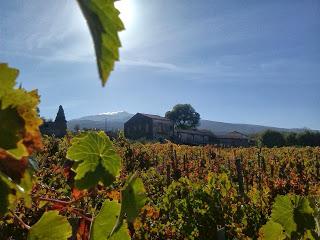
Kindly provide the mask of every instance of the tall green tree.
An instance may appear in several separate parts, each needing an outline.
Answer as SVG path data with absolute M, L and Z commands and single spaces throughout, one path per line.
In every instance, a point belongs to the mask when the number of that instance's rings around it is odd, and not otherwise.
M 291 132 L 285 135 L 286 146 L 294 146 L 298 145 L 297 138 L 297 133 L 293 132 Z
M 55 119 L 55 123 L 56 135 L 58 137 L 62 137 L 66 135 L 67 131 L 67 122 L 65 116 L 64 110 L 62 106 L 60 104 L 59 109 L 57 115 Z
M 297 143 L 301 146 L 320 146 L 320 133 L 318 132 L 314 132 L 306 130 L 307 131 L 302 132 L 297 135 Z
M 167 112 L 165 116 L 174 122 L 175 127 L 181 129 L 189 129 L 194 128 L 199 125 L 200 119 L 200 114 L 196 112 L 194 108 L 189 104 L 178 104 L 174 106 L 172 110 Z
M 261 138 L 261 142 L 263 146 L 270 147 L 281 147 L 285 145 L 285 139 L 282 133 L 276 131 L 270 130 L 268 130 L 263 133 L 262 132 Z

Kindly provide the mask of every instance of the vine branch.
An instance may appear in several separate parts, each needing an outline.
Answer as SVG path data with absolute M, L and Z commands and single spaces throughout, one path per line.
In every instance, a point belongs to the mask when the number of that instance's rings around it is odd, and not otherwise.
M 9 208 L 10 213 L 18 220 L 22 227 L 28 230 L 31 228 L 29 225 L 28 225 L 18 216 L 11 210 Z

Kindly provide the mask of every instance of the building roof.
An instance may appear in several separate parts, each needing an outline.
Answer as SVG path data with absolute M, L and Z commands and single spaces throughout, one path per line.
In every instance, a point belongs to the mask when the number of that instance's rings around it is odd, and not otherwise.
M 246 135 L 242 133 L 235 131 L 231 131 L 233 132 L 230 132 L 226 134 L 221 135 L 220 133 L 220 135 L 216 135 L 218 138 L 223 139 L 246 139 L 250 138 Z
M 176 132 L 179 133 L 191 134 L 196 135 L 201 135 L 212 136 L 214 135 L 211 131 L 203 129 L 190 129 L 186 130 L 182 129 L 177 129 Z
M 149 114 L 139 113 L 137 114 L 139 114 L 152 119 L 164 121 L 170 121 L 171 123 L 171 120 L 167 118 L 156 115 Z

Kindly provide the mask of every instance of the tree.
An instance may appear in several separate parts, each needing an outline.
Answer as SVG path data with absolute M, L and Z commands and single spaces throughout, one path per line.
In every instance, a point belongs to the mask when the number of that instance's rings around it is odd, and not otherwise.
M 165 117 L 173 121 L 176 128 L 185 129 L 195 128 L 195 127 L 199 125 L 200 118 L 200 114 L 196 112 L 194 108 L 189 104 L 176 104 L 171 111 L 166 112 Z
M 285 135 L 286 146 L 293 146 L 298 145 L 297 138 L 297 133 L 293 132 L 291 132 Z
M 263 146 L 270 147 L 281 147 L 285 145 L 285 139 L 282 133 L 276 131 L 270 130 L 266 130 L 261 136 L 261 142 Z
M 62 106 L 60 104 L 59 109 L 57 115 L 55 119 L 55 124 L 56 136 L 59 137 L 63 137 L 67 132 L 67 122 L 66 120 L 64 111 Z
M 303 132 L 298 134 L 297 137 L 297 143 L 301 146 L 320 146 L 320 133 L 318 132 L 314 132 L 306 130 L 306 131 Z

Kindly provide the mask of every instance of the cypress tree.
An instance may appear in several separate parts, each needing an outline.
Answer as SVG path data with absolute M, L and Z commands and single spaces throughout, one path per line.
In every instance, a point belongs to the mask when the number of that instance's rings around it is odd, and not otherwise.
M 66 120 L 64 111 L 62 106 L 60 104 L 59 109 L 57 115 L 55 119 L 55 123 L 56 135 L 58 137 L 63 137 L 67 132 L 67 122 Z

